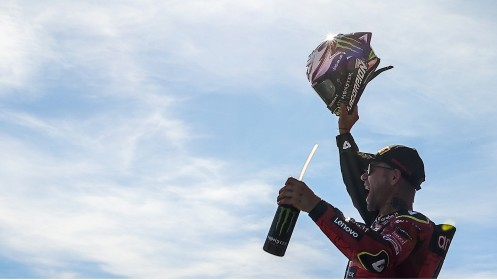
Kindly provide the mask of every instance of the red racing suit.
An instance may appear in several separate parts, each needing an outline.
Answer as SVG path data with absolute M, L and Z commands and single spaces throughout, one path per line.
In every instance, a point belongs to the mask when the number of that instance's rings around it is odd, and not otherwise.
M 349 260 L 345 278 L 437 278 L 456 228 L 449 225 L 437 225 L 431 221 L 423 214 L 408 210 L 401 210 L 378 218 L 376 213 L 367 211 L 366 200 L 367 192 L 360 177 L 368 163 L 357 154 L 358 148 L 351 134 L 347 133 L 337 136 L 337 142 L 340 152 L 340 162 L 343 179 L 354 205 L 366 223 L 360 223 L 343 215 L 341 211 L 324 201 L 320 202 L 309 214 L 323 232 Z

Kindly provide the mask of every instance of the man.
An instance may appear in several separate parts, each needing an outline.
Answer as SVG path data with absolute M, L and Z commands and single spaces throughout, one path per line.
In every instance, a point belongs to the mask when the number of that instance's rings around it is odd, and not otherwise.
M 288 179 L 278 195 L 278 204 L 292 205 L 300 210 L 307 212 L 325 234 L 349 260 L 345 278 L 437 278 L 455 228 L 448 225 L 436 225 L 425 216 L 412 210 L 415 193 L 425 178 L 423 162 L 415 149 L 399 145 L 388 146 L 380 150 L 376 155 L 360 153 L 350 131 L 359 118 L 357 106 L 351 115 L 347 114 L 346 108 L 342 104 L 339 122 L 339 134 L 337 138 L 337 144 L 340 150 L 340 160 L 343 178 L 352 201 L 364 220 L 364 224 L 349 218 L 345 218 L 342 212 L 320 198 L 304 183 L 293 178 Z

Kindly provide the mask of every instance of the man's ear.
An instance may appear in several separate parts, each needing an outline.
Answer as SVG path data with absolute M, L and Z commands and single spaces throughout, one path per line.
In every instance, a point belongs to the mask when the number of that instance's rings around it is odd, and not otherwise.
M 391 178 L 391 183 L 393 184 L 397 184 L 401 179 L 401 175 L 402 177 L 401 171 L 397 169 L 394 169 L 390 178 Z

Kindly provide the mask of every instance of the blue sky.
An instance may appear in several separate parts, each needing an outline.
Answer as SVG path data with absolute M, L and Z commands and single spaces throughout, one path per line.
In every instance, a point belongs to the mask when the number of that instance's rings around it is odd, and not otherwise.
M 313 144 L 320 144 L 304 180 L 322 197 L 349 216 L 359 218 L 346 193 L 340 176 L 336 145 L 337 121 L 310 87 L 304 72 L 308 54 L 330 33 L 373 32 L 372 46 L 384 65 L 396 66 L 370 83 L 359 104 L 361 119 L 352 132 L 362 151 L 373 152 L 391 143 L 416 147 L 425 161 L 427 179 L 416 198 L 415 208 L 437 222 L 453 221 L 458 229 L 440 278 L 497 278 L 497 240 L 495 168 L 497 162 L 496 95 L 497 2 L 491 1 L 294 1 L 54 1 L 25 1 L 1 1 L 0 6 L 0 209 L 0 278 L 342 278 L 346 260 L 305 214 L 300 216 L 286 255 L 280 259 L 261 250 L 276 208 L 276 194 L 288 176 L 297 176 Z

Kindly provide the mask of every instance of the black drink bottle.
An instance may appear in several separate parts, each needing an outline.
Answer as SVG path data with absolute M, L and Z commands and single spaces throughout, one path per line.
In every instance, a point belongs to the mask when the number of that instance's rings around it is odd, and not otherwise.
M 292 206 L 288 205 L 280 205 L 278 207 L 272 223 L 264 245 L 263 250 L 269 253 L 280 257 L 284 256 L 286 250 L 293 231 L 300 211 L 296 208 Z
M 271 254 L 282 257 L 285 253 L 299 215 L 300 211 L 296 208 L 290 205 L 279 205 L 276 211 L 275 215 L 264 244 L 263 250 Z M 298 180 L 302 180 L 308 165 L 314 154 L 318 146 L 319 145 L 315 144 L 305 163 Z

